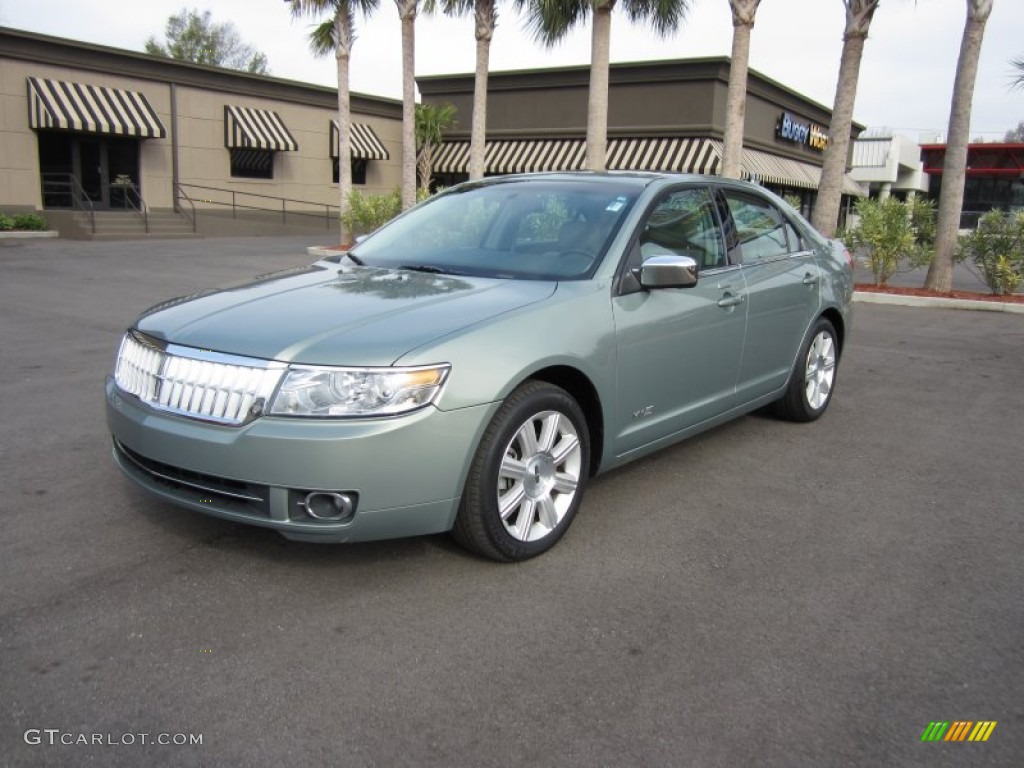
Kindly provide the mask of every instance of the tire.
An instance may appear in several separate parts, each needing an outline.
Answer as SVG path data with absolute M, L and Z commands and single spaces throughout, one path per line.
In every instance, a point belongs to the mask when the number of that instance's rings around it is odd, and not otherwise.
M 452 533 L 458 542 L 468 549 L 490 559 L 505 562 L 525 560 L 547 551 L 564 535 L 580 505 L 589 473 L 590 445 L 586 419 L 577 402 L 564 390 L 546 382 L 528 381 L 515 390 L 503 403 L 487 428 L 472 462 Z
M 822 317 L 817 320 L 801 348 L 785 394 L 775 405 L 775 412 L 782 418 L 796 422 L 808 422 L 816 420 L 826 411 L 835 388 L 839 357 L 839 348 L 835 328 L 828 319 Z

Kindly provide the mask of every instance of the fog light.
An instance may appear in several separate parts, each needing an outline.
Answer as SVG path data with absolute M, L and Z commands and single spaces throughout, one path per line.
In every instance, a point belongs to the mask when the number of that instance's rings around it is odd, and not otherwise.
M 341 521 L 353 516 L 354 506 L 352 499 L 346 494 L 331 492 L 312 492 L 307 494 L 302 504 L 307 514 L 317 520 L 332 521 Z

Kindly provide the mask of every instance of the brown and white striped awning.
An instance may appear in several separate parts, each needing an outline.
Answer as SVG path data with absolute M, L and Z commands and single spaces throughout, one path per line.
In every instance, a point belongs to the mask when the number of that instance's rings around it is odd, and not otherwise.
M 741 157 L 741 168 L 744 178 L 756 180 L 760 183 L 788 187 L 801 188 L 817 190 L 820 185 L 821 171 L 820 167 L 788 158 L 778 156 L 762 151 L 744 148 Z M 843 194 L 861 197 L 865 195 L 864 189 L 848 174 L 844 174 L 842 189 Z M 721 152 L 723 148 L 720 142 L 714 141 L 717 151 Z
M 389 159 L 389 153 L 378 136 L 369 125 L 357 123 L 351 123 L 350 128 L 351 155 L 353 159 L 378 160 L 384 160 Z M 339 125 L 337 120 L 331 120 L 330 131 L 330 157 L 336 159 L 339 155 Z
M 298 149 L 298 145 L 277 113 L 273 111 L 255 108 L 225 105 L 225 146 L 230 149 L 257 149 L 275 151 L 294 151 Z
M 610 139 L 606 155 L 606 167 L 610 170 L 654 170 L 705 173 L 716 173 L 721 159 L 706 138 L 670 138 Z M 582 170 L 585 166 L 586 141 L 582 139 L 553 139 L 549 140 L 499 140 L 487 142 L 485 153 L 485 168 L 487 173 L 521 173 L 543 171 L 565 171 Z M 433 162 L 436 172 L 467 172 L 469 156 L 469 142 L 446 142 L 439 150 Z
M 54 129 L 145 138 L 165 138 L 167 134 L 165 127 L 145 95 L 138 92 L 79 83 L 27 77 L 29 124 L 32 129 Z

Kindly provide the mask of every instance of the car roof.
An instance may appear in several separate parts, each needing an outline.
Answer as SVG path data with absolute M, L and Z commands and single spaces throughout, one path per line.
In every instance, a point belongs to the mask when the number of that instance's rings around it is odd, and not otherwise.
M 552 181 L 601 184 L 627 185 L 645 188 L 654 184 L 661 185 L 686 182 L 733 186 L 743 189 L 764 191 L 762 187 L 747 181 L 725 178 L 720 176 L 673 172 L 669 171 L 558 171 L 491 176 L 474 182 L 463 182 L 459 187 L 474 186 L 486 186 L 503 183 L 531 181 Z

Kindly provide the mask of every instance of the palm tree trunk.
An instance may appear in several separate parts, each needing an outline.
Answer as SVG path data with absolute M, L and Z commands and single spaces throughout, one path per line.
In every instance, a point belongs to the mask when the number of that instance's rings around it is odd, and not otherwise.
M 833 237 L 837 227 L 842 193 L 842 184 L 847 165 L 853 110 L 857 87 L 861 59 L 866 35 L 847 35 L 844 42 L 833 112 L 830 124 L 828 144 L 825 149 L 820 182 L 812 222 L 816 229 L 827 237 Z
M 813 226 L 826 237 L 833 237 L 837 226 L 842 193 L 842 184 L 847 164 L 854 103 L 856 95 L 860 64 L 871 21 L 881 0 L 842 0 L 846 10 L 846 19 L 843 47 L 827 147 L 824 152 L 822 173 L 812 219 Z
M 493 34 L 495 13 L 494 0 L 476 0 L 475 9 L 476 63 L 472 114 L 469 168 L 469 179 L 474 180 L 483 178 L 485 171 L 487 93 L 489 68 L 489 49 Z
M 754 22 L 755 4 L 748 18 L 741 18 L 733 4 L 733 19 L 734 29 L 726 107 L 726 121 L 723 141 L 724 145 L 721 175 L 727 178 L 741 178 L 741 162 L 745 121 L 745 109 L 750 41 L 751 32 Z
M 403 89 L 402 164 L 402 186 L 401 193 L 403 210 L 411 207 L 416 202 L 416 159 L 415 116 L 415 21 L 417 9 L 417 0 L 397 0 L 401 22 Z
M 349 75 L 351 48 L 353 38 L 350 20 L 337 13 L 335 20 L 335 38 L 337 42 L 335 52 L 337 69 L 338 89 L 337 103 L 338 107 L 339 142 L 338 146 L 340 243 L 349 244 L 352 233 L 347 230 L 344 217 L 348 210 L 349 200 L 352 190 L 351 157 L 351 121 Z
M 593 16 L 592 47 L 588 104 L 588 114 L 586 160 L 588 170 L 599 172 L 605 170 L 607 143 L 610 41 L 611 13 L 612 4 L 606 0 L 602 0 L 594 5 Z
M 943 292 L 951 291 L 954 259 L 958 244 L 960 219 L 964 193 L 973 94 L 986 23 L 992 10 L 993 0 L 967 0 L 967 18 L 961 44 L 952 98 L 937 217 L 935 251 L 924 284 L 925 289 Z

